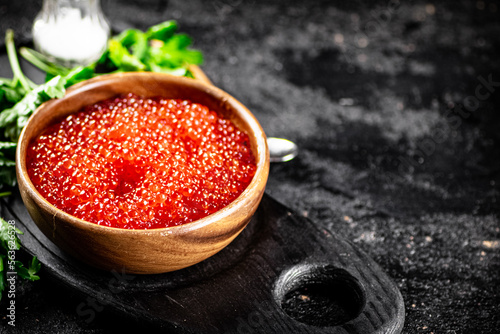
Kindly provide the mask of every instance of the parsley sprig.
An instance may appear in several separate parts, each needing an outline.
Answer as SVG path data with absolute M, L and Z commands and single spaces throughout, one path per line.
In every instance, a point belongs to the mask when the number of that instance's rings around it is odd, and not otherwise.
M 50 58 L 32 49 L 25 47 L 20 48 L 20 54 L 35 66 L 47 73 L 47 80 L 59 74 L 67 79 L 66 87 L 94 76 L 111 73 L 137 71 L 146 71 L 161 72 L 181 76 L 192 76 L 189 70 L 189 65 L 197 65 L 203 63 L 203 57 L 200 51 L 191 49 L 192 39 L 186 34 L 176 33 L 178 26 L 176 22 L 171 20 L 153 26 L 144 32 L 137 29 L 128 29 L 113 37 L 108 42 L 108 47 L 99 60 L 86 66 L 78 66 L 71 69 L 52 62 Z
M 21 246 L 18 236 L 18 234 L 24 234 L 19 230 L 0 217 L 0 301 L 2 298 L 3 291 L 7 289 L 7 273 L 14 272 L 21 278 L 33 281 L 39 280 L 39 276 L 37 274 L 41 267 L 41 265 L 37 258 L 38 257 L 33 257 L 27 267 L 20 261 L 16 260 L 15 253 Z
M 65 94 L 65 79 L 60 75 L 41 85 L 37 85 L 27 79 L 21 70 L 17 56 L 14 41 L 14 34 L 12 30 L 7 30 L 5 39 L 9 62 L 14 75 L 12 79 L 0 78 L 0 189 L 12 187 L 16 184 L 15 165 L 15 149 L 17 145 L 17 140 L 29 117 L 42 103 L 52 98 L 61 97 Z

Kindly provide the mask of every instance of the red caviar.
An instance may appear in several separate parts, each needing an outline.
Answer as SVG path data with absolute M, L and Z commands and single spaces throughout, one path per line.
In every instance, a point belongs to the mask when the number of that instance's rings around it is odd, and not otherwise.
M 188 223 L 214 213 L 229 204 L 241 194 L 253 178 L 256 168 L 255 159 L 250 149 L 249 138 L 229 120 L 222 118 L 205 106 L 187 101 L 158 98 L 144 98 L 129 94 L 100 102 L 87 107 L 45 130 L 28 148 L 27 157 L 28 172 L 31 180 L 40 194 L 56 207 L 78 218 L 101 225 L 129 229 L 143 229 L 160 228 Z

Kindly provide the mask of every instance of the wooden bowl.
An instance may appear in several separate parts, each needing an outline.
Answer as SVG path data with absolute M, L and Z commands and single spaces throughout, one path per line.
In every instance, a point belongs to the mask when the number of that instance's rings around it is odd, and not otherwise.
M 230 95 L 211 85 L 197 80 L 158 73 L 141 73 L 136 72 L 101 76 L 81 83 L 70 88 L 63 98 L 49 101 L 39 107 L 29 120 L 20 137 L 16 154 L 17 177 L 22 198 L 33 220 L 44 234 L 61 249 L 92 266 L 107 270 L 124 270 L 131 273 L 143 274 L 160 273 L 181 269 L 197 263 L 215 254 L 231 242 L 245 227 L 256 210 L 264 193 L 269 171 L 269 154 L 264 131 L 250 111 Z M 167 98 L 187 99 L 204 105 L 230 119 L 243 131 L 248 134 L 257 165 L 255 176 L 244 192 L 229 205 L 209 216 L 183 225 L 159 229 L 143 230 L 129 230 L 102 226 L 79 219 L 56 208 L 40 195 L 30 180 L 26 168 L 26 155 L 28 144 L 52 123 L 80 110 L 84 106 L 121 94 L 132 93 L 146 97 L 161 96 Z

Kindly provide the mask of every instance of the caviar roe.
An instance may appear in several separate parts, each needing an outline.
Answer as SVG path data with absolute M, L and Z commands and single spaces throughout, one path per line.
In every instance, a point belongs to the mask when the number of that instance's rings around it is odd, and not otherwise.
M 129 229 L 145 229 L 160 228 L 188 223 L 209 215 L 223 208 L 240 195 L 252 180 L 256 169 L 255 159 L 251 151 L 248 136 L 237 128 L 230 120 L 224 119 L 206 107 L 189 101 L 159 98 L 144 98 L 129 94 L 100 102 L 86 107 L 49 128 L 28 147 L 27 164 L 29 177 L 41 195 L 56 207 L 74 216 L 99 225 Z

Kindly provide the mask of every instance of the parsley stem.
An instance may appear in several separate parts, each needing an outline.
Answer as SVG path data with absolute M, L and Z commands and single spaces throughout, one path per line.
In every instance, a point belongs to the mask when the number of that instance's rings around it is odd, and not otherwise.
M 32 49 L 25 47 L 20 47 L 20 53 L 22 57 L 41 70 L 47 73 L 55 76 L 60 75 L 65 76 L 70 70 L 65 67 L 56 64 L 51 62 L 48 57 Z
M 5 192 L 0 193 L 0 197 L 4 197 L 12 195 L 11 194 L 11 192 L 9 191 Z
M 8 57 L 14 76 L 14 80 L 18 80 L 26 92 L 31 92 L 32 88 L 24 75 L 21 70 L 17 56 L 14 41 L 14 33 L 12 29 L 8 29 L 6 33 L 5 41 L 7 50 Z

